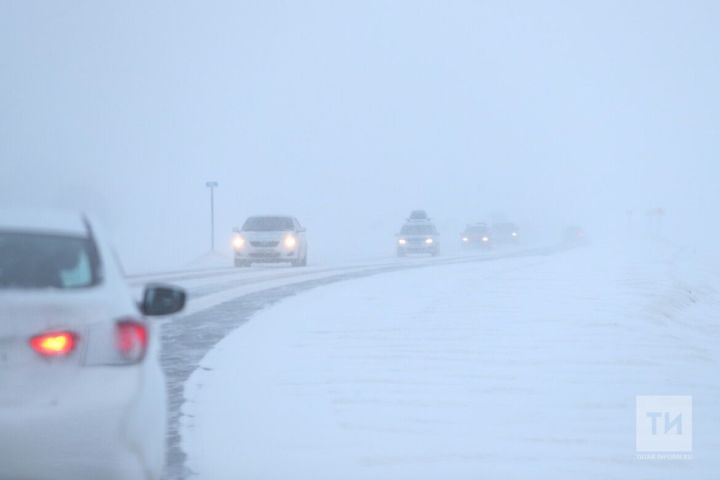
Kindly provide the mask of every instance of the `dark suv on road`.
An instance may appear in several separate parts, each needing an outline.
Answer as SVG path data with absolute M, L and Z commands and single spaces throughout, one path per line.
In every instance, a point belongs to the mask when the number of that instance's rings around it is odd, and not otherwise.
M 496 243 L 516 243 L 519 239 L 519 231 L 517 225 L 513 223 L 509 222 L 503 222 L 501 223 L 497 223 L 493 225 L 493 238 Z
M 484 223 L 476 223 L 478 224 L 468 225 L 462 233 L 461 236 L 462 248 L 490 248 L 492 245 L 492 238 L 490 228 Z

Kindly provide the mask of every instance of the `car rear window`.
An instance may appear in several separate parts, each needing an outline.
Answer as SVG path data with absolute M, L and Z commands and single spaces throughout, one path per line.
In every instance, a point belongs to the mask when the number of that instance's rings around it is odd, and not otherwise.
M 431 235 L 435 233 L 435 228 L 431 225 L 406 225 L 402 227 L 401 234 L 410 235 Z
M 42 289 L 46 288 L 69 289 L 88 287 L 98 284 L 98 258 L 94 243 L 89 238 L 45 234 L 4 232 L 0 232 L 0 289 Z
M 290 231 L 294 230 L 293 222 L 291 218 L 285 217 L 252 217 L 247 219 L 241 230 L 248 231 Z

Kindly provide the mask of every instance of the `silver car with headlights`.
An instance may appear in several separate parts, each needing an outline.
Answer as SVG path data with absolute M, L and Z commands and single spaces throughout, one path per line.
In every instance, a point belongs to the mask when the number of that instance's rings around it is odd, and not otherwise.
M 248 218 L 241 229 L 236 229 L 232 241 L 234 253 L 234 263 L 236 267 L 248 267 L 254 263 L 290 263 L 294 266 L 307 266 L 307 249 L 306 230 L 301 225 L 296 218 L 289 216 L 269 215 L 267 216 L 253 216 Z
M 434 256 L 439 253 L 439 234 L 434 224 L 429 221 L 408 221 L 401 229 L 400 233 L 397 236 L 397 255 L 401 257 L 411 254 L 429 254 Z

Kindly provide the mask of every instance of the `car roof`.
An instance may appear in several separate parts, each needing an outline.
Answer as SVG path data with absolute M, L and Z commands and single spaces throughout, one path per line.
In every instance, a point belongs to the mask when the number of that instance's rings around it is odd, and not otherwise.
M 279 214 L 269 214 L 265 215 L 252 215 L 247 217 L 248 219 L 253 218 L 279 218 L 294 219 L 295 217 L 291 215 Z
M 0 209 L 0 230 L 10 231 L 39 232 L 74 235 L 83 236 L 87 236 L 88 230 L 83 216 L 77 212 L 58 210 L 21 208 L 23 209 Z
M 405 225 L 423 225 L 428 224 L 432 225 L 433 223 L 432 219 L 428 218 L 418 219 L 408 218 L 405 223 Z

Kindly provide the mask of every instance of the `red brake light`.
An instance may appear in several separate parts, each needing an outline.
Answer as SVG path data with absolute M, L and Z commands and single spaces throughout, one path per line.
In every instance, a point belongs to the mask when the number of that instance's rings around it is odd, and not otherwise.
M 127 360 L 133 362 L 137 362 L 143 359 L 147 348 L 148 340 L 147 330 L 144 324 L 135 320 L 122 320 L 117 323 L 116 332 L 116 343 L 119 353 Z
M 64 331 L 58 332 L 50 332 L 35 336 L 30 339 L 30 345 L 36 352 L 45 357 L 60 357 L 69 355 L 74 350 L 76 343 L 76 338 L 75 333 Z

